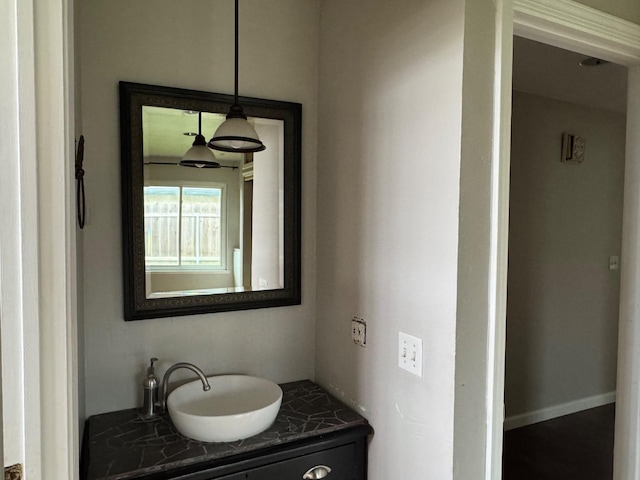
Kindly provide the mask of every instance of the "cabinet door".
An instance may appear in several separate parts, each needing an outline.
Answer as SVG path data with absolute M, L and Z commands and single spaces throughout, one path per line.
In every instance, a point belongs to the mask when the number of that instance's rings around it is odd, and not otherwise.
M 223 477 L 213 477 L 217 480 L 303 480 L 306 473 L 317 467 L 329 467 L 325 470 L 330 470 L 325 477 L 307 477 L 312 479 L 317 478 L 326 478 L 326 480 L 355 480 L 356 476 L 356 467 L 355 444 L 350 444 L 334 448 L 284 461 L 279 462 Z

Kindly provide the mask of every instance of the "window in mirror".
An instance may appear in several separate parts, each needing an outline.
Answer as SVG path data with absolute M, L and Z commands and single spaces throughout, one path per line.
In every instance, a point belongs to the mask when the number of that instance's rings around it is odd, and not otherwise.
M 170 271 L 178 267 L 181 271 L 198 270 L 217 270 L 224 269 L 226 265 L 222 242 L 224 217 L 223 212 L 223 187 L 191 187 L 154 185 L 144 187 L 145 251 L 145 264 L 148 271 Z

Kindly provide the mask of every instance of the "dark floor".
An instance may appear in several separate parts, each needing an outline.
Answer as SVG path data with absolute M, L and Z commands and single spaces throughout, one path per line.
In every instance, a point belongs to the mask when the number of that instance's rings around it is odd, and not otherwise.
M 615 403 L 603 406 L 505 432 L 503 456 L 503 480 L 612 480 Z

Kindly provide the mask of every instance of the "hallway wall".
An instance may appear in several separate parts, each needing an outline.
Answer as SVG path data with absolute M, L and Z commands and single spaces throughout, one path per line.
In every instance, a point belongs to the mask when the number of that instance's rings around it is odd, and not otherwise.
M 511 191 L 506 376 L 506 417 L 527 413 L 615 391 L 619 286 L 619 270 L 608 270 L 609 255 L 620 255 L 625 141 L 625 117 L 621 114 L 590 108 L 514 91 L 512 130 Z M 564 131 L 586 136 L 586 153 L 584 162 L 579 165 L 560 163 L 561 136 Z

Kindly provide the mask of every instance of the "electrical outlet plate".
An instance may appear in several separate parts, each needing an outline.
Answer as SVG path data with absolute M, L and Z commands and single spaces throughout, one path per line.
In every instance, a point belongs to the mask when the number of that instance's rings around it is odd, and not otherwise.
M 562 156 L 561 161 L 564 163 L 568 163 L 579 164 L 583 162 L 585 154 L 585 146 L 586 142 L 585 138 L 578 135 L 567 133 L 563 133 Z
M 398 363 L 399 367 L 412 373 L 422 378 L 422 366 L 423 362 L 422 345 L 422 339 L 400 332 L 399 334 Z
M 366 322 L 362 319 L 357 317 L 353 317 L 351 327 L 352 339 L 353 343 L 359 346 L 364 347 L 366 346 Z

